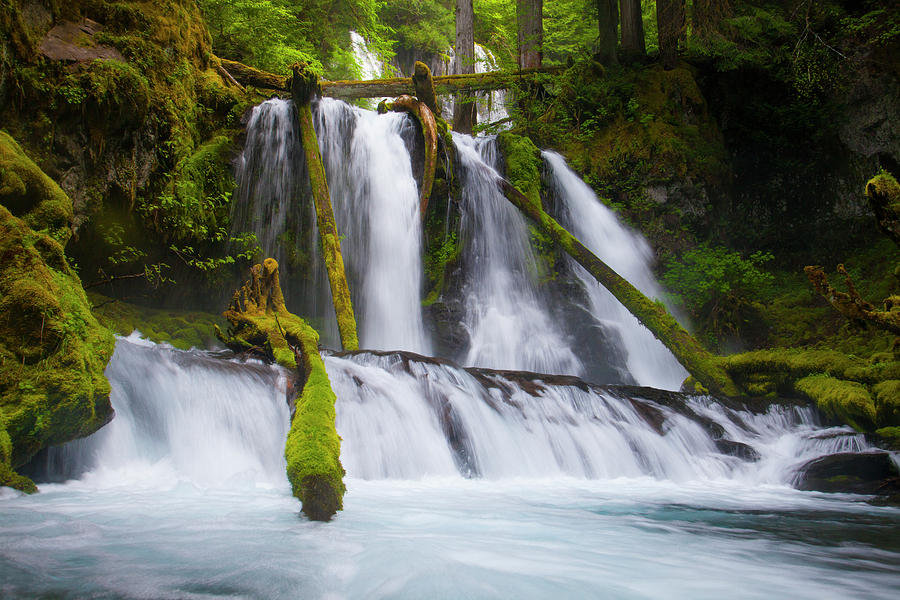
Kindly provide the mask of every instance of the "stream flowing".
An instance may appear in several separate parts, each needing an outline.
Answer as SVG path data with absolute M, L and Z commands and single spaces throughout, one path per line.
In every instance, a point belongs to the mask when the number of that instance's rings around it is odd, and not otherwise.
M 339 397 L 336 409 L 348 487 L 344 508 L 330 524 L 312 523 L 302 517 L 283 474 L 282 446 L 289 415 L 281 369 L 158 346 L 134 337 L 120 339 L 108 370 L 117 418 L 99 433 L 51 452 L 43 462 L 45 481 L 38 496 L 0 493 L 0 595 L 6 597 L 225 598 L 543 598 L 552 596 L 569 598 L 894 598 L 900 591 L 900 510 L 868 505 L 858 496 L 799 492 L 788 485 L 798 462 L 838 449 L 865 450 L 865 441 L 845 428 L 825 428 L 808 407 L 774 407 L 762 415 L 727 409 L 705 398 L 670 394 L 676 402 L 656 403 L 650 389 L 589 386 L 575 379 L 461 368 L 412 355 L 389 353 L 324 357 Z M 683 410 L 722 423 L 728 437 L 754 447 L 760 460 L 748 461 L 719 452 L 709 434 Z M 660 434 L 636 407 L 635 401 L 664 415 Z

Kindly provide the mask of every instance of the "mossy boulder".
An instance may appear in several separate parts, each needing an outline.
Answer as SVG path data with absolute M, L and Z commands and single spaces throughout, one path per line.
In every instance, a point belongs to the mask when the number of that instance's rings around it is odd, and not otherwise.
M 541 207 L 541 177 L 542 161 L 538 147 L 529 138 L 507 131 L 498 133 L 497 139 L 503 158 L 505 167 L 504 171 L 506 179 L 526 196 L 537 207 Z
M 54 181 L 47 176 L 25 153 L 12 137 L 4 131 L 0 131 L 0 203 L 8 209 L 12 215 L 21 218 L 29 228 L 46 234 L 60 244 L 65 245 L 71 236 L 71 226 L 73 219 L 72 202 Z
M 6 427 L 12 445 L 10 465 L 14 468 L 23 464 L 43 448 L 88 435 L 109 421 L 114 416 L 109 400 L 110 387 L 102 372 L 113 352 L 114 342 L 112 334 L 100 325 L 92 315 L 79 279 L 69 266 L 58 241 L 47 234 L 35 231 L 0 205 L 0 405 L 6 417 Z
M 842 380 L 823 374 L 818 374 L 802 378 L 795 383 L 796 390 L 813 400 L 819 409 L 828 416 L 838 419 L 861 431 L 873 431 L 876 418 L 876 414 L 874 401 L 865 386 L 856 382 Z
M 328 521 L 343 507 L 342 499 L 346 489 L 343 482 L 344 470 L 340 462 L 340 439 L 335 428 L 335 396 L 318 349 L 318 333 L 303 320 L 286 310 L 279 280 L 278 265 L 274 259 L 269 258 L 251 269 L 251 279 L 236 293 L 229 309 L 224 313 L 231 325 L 226 336 L 219 331 L 220 339 L 234 350 L 259 354 L 297 373 L 303 382 L 285 447 L 288 477 L 294 494 L 302 503 L 302 510 L 311 520 Z

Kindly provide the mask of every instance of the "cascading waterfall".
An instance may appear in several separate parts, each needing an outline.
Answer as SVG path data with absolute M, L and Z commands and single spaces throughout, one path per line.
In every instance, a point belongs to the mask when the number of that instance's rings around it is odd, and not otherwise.
M 591 188 L 569 168 L 562 156 L 554 152 L 546 151 L 541 153 L 546 165 L 551 192 L 555 198 L 560 222 L 589 249 L 614 270 L 650 298 L 661 298 L 662 294 L 650 268 L 652 252 L 645 239 L 622 225 L 611 210 L 601 203 Z M 688 374 L 663 344 L 582 267 L 569 257 L 569 263 L 588 296 L 591 314 L 599 326 L 616 329 L 627 356 L 628 371 L 637 383 L 663 389 L 677 390 Z
M 473 138 L 453 133 L 453 138 L 461 170 L 461 234 L 466 281 L 462 293 L 466 303 L 465 327 L 469 336 L 469 346 L 463 362 L 468 365 L 564 374 L 581 374 L 582 366 L 563 333 L 552 317 L 547 298 L 542 296 L 536 284 L 540 267 L 531 246 L 528 226 L 524 218 L 504 197 L 496 183 L 498 154 L 495 138 Z
M 495 479 L 512 477 L 609 479 L 648 476 L 678 482 L 732 478 L 755 484 L 790 484 L 798 466 L 815 457 L 841 451 L 861 451 L 868 447 L 862 436 L 847 428 L 823 429 L 812 408 L 774 405 L 762 415 L 725 408 L 708 398 L 672 394 L 655 396 L 639 389 L 592 386 L 571 378 L 461 368 L 408 355 L 359 353 L 351 356 L 326 356 L 326 366 L 339 399 L 337 425 L 343 439 L 342 460 L 350 475 L 369 479 L 464 475 Z M 735 445 L 757 453 L 751 461 L 733 456 Z M 726 443 L 716 439 L 710 431 L 718 426 L 725 432 Z
M 429 354 L 430 346 L 423 324 L 421 306 L 422 266 L 418 190 L 404 136 L 412 139 L 415 129 L 407 115 L 399 113 L 377 114 L 326 98 L 315 104 L 315 124 L 331 193 L 337 227 L 343 237 L 342 248 L 360 328 L 360 342 L 364 347 L 376 349 L 401 349 Z M 307 177 L 292 102 L 273 98 L 255 108 L 248 124 L 248 141 L 237 165 L 238 190 L 234 201 L 234 230 L 255 232 L 266 255 L 275 257 L 282 266 L 289 307 L 315 320 L 321 330 L 323 343 L 337 345 L 337 330 L 326 273 L 322 264 L 314 213 L 305 184 Z
M 317 103 L 316 127 L 331 192 L 337 227 L 343 237 L 342 246 L 360 326 L 360 341 L 363 347 L 375 349 L 400 349 L 430 354 L 430 344 L 424 330 L 421 306 L 422 271 L 422 235 L 418 189 L 412 170 L 410 155 L 403 136 L 412 137 L 415 130 L 408 116 L 402 113 L 375 114 L 326 97 Z
M 117 414 L 111 423 L 92 436 L 49 450 L 45 474 L 54 479 L 82 476 L 86 472 L 91 483 L 101 487 L 109 485 L 169 486 L 180 480 L 211 486 L 244 486 L 256 482 L 281 485 L 284 479 L 283 441 L 288 432 L 287 377 L 280 369 L 259 364 L 241 364 L 214 358 L 195 351 L 185 352 L 141 340 L 137 331 L 128 338 L 120 338 L 105 374 L 112 384 L 111 400 Z

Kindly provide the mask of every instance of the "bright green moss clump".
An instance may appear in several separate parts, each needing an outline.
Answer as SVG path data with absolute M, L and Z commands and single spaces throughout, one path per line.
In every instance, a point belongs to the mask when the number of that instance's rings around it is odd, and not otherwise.
M 298 371 L 305 379 L 292 421 L 286 444 L 287 473 L 295 496 L 302 501 L 302 510 L 310 519 L 328 521 L 342 506 L 342 497 L 346 490 L 343 482 L 344 470 L 340 462 L 340 439 L 335 428 L 335 396 L 318 349 L 318 333 L 304 321 L 286 310 L 278 277 L 278 264 L 270 258 L 251 269 L 251 279 L 236 293 L 231 306 L 225 315 L 231 324 L 227 337 L 219 332 L 221 340 L 237 351 L 254 351 L 290 369 Z
M 64 246 L 71 236 L 71 225 L 73 217 L 72 202 L 53 180 L 48 177 L 23 151 L 19 145 L 5 131 L 0 131 L 0 203 L 32 229 L 46 234 Z
M 795 386 L 797 390 L 815 402 L 819 409 L 828 416 L 839 419 L 860 431 L 871 431 L 874 427 L 876 414 L 874 402 L 865 386 L 859 383 L 842 380 L 823 374 L 818 374 L 802 378 L 796 382 Z
M 541 174 L 542 162 L 539 149 L 529 138 L 511 133 L 507 131 L 499 132 L 497 139 L 505 164 L 505 173 L 506 179 L 525 195 L 536 206 L 541 207 Z

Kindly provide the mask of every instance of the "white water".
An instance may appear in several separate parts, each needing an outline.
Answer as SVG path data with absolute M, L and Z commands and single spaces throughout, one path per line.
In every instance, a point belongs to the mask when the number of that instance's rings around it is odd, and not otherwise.
M 536 398 L 503 374 L 484 374 L 499 387 L 484 388 L 472 373 L 395 355 L 327 357 L 327 366 L 341 397 L 337 408 L 348 487 L 344 510 L 328 525 L 304 520 L 284 480 L 281 452 L 288 418 L 278 371 L 159 347 L 120 339 L 109 371 L 117 420 L 67 457 L 90 471 L 65 484 L 44 484 L 36 497 L 0 493 L 0 596 L 9 597 L 226 598 L 608 597 L 613 598 L 895 598 L 900 591 L 900 547 L 894 535 L 900 523 L 900 509 L 871 507 L 850 496 L 796 492 L 783 484 L 793 462 L 861 440 L 819 427 L 806 409 L 777 409 L 765 415 L 733 413 L 700 397 L 688 402 L 724 426 L 728 437 L 748 440 L 763 456 L 757 464 L 717 455 L 702 442 L 708 437 L 674 414 L 664 436 L 647 430 L 623 398 L 570 385 L 546 386 Z M 449 406 L 470 446 L 473 462 L 486 476 L 464 480 L 438 424 Z M 584 479 L 570 445 L 588 443 L 594 432 L 611 438 L 605 455 L 587 458 L 600 479 Z M 658 460 L 633 459 L 659 452 Z M 549 434 L 560 444 L 542 444 Z
M 612 211 L 599 201 L 592 189 L 569 168 L 562 156 L 554 152 L 544 151 L 542 156 L 548 168 L 550 188 L 557 201 L 560 223 L 609 266 L 650 298 L 660 299 L 662 294 L 650 268 L 653 257 L 651 248 L 643 237 L 622 225 Z M 616 330 L 627 355 L 628 372 L 640 384 L 662 389 L 677 390 L 688 374 L 664 345 L 582 267 L 569 257 L 569 263 L 588 295 L 591 314 L 599 325 Z
M 453 133 L 453 139 L 460 165 L 461 197 L 461 235 L 466 282 L 463 292 L 466 305 L 465 327 L 469 337 L 468 350 L 463 362 L 468 365 L 563 374 L 581 374 L 582 366 L 561 330 L 552 319 L 547 300 L 539 293 L 540 266 L 533 252 L 525 219 L 504 197 L 497 184 L 497 147 L 495 138 L 473 138 Z
M 341 101 L 323 98 L 316 108 L 316 126 L 331 193 L 337 227 L 342 237 L 342 250 L 349 274 L 359 325 L 361 346 L 373 349 L 401 349 L 428 354 L 431 346 L 424 331 L 421 309 L 422 267 L 422 235 L 418 190 L 403 134 L 412 135 L 415 130 L 408 116 L 402 113 L 379 114 L 349 106 Z

